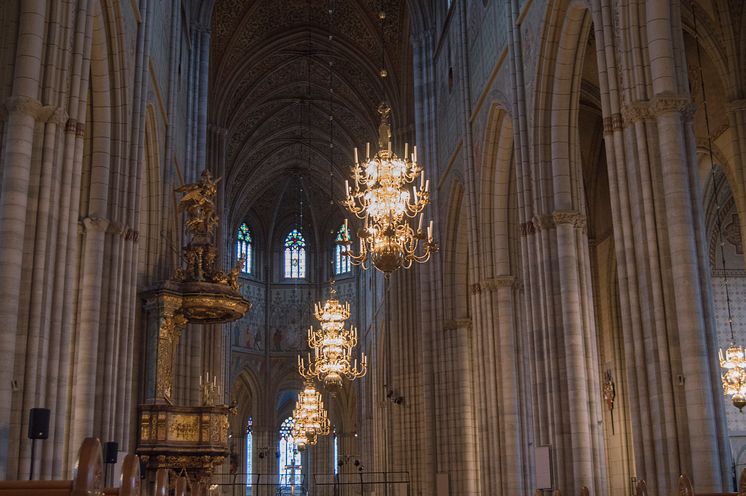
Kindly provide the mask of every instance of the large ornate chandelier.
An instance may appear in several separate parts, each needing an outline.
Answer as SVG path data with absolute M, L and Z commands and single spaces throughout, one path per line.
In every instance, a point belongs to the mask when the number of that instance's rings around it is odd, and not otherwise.
M 429 180 L 425 180 L 423 168 L 417 163 L 417 154 L 415 146 L 410 158 L 406 144 L 403 158 L 399 158 L 391 149 L 391 128 L 389 122 L 391 108 L 383 102 L 378 109 L 381 121 L 379 128 L 379 150 L 374 157 L 370 157 L 370 145 L 366 145 L 366 155 L 363 161 L 359 160 L 357 148 L 355 151 L 355 163 L 352 168 L 353 188 L 346 180 L 345 187 L 346 197 L 342 204 L 353 214 L 364 221 L 363 227 L 358 231 L 359 250 L 356 254 L 352 252 L 346 228 L 343 241 L 346 247 L 345 254 L 350 257 L 352 263 L 367 269 L 371 264 L 381 271 L 388 274 L 401 267 L 408 268 L 415 262 L 422 263 L 428 261 L 432 253 L 437 252 L 437 245 L 433 240 L 433 228 L 431 220 L 426 232 L 423 228 L 424 209 L 429 203 Z M 416 230 L 409 222 L 418 216 L 419 220 Z M 419 189 L 414 183 L 419 177 Z
M 746 353 L 742 347 L 732 343 L 724 352 L 721 348 L 719 352 L 720 367 L 724 370 L 721 376 L 724 395 L 730 395 L 733 405 L 742 410 L 746 404 Z
M 306 380 L 304 388 L 299 394 L 298 399 L 293 414 L 294 421 L 292 431 L 294 441 L 297 447 L 300 451 L 304 450 L 306 446 L 312 446 L 316 444 L 318 436 L 328 435 L 330 432 L 330 422 L 323 404 L 322 396 L 316 389 L 311 380 Z
M 320 328 L 316 329 L 312 326 L 308 331 L 308 344 L 313 350 L 313 355 L 308 355 L 307 363 L 298 356 L 299 373 L 307 379 L 317 378 L 322 381 L 327 389 L 333 392 L 341 387 L 343 377 L 351 380 L 364 376 L 367 371 L 367 357 L 363 353 L 359 366 L 356 358 L 352 359 L 352 350 L 358 343 L 357 332 L 354 326 L 345 329 L 345 322 L 350 316 L 350 308 L 349 303 L 341 303 L 337 297 L 336 289 L 332 281 L 329 298 L 324 302 L 323 307 L 319 302 L 315 306 L 315 318 L 320 322 Z

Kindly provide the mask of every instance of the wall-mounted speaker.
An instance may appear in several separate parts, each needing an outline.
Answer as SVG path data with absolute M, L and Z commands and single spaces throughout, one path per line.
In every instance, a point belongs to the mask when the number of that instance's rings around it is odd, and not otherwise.
M 109 464 L 116 464 L 118 457 L 118 442 L 106 442 L 104 446 L 104 463 Z
M 50 409 L 45 408 L 31 408 L 29 414 L 29 422 L 28 439 L 47 439 L 49 434 Z

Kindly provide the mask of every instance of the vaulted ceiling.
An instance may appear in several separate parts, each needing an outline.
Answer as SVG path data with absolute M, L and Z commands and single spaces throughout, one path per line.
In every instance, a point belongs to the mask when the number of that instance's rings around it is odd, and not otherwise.
M 311 208 L 322 216 L 329 207 L 329 175 L 332 170 L 338 193 L 351 165 L 353 148 L 376 140 L 377 118 L 376 109 L 383 97 L 392 105 L 394 132 L 411 132 L 411 56 L 409 46 L 409 18 L 404 0 L 217 0 L 213 14 L 209 117 L 211 123 L 227 130 L 226 171 L 226 200 L 233 224 L 252 208 L 261 215 L 272 211 L 272 203 L 282 202 L 283 192 L 302 182 Z M 379 74 L 383 56 L 389 75 L 382 83 Z M 378 15 L 382 7 L 386 15 L 382 30 Z M 333 142 L 333 165 L 330 169 L 330 136 Z M 331 5 L 335 7 L 332 17 L 328 12 Z M 330 103 L 330 61 L 332 65 Z M 330 126 L 330 107 L 333 118 Z

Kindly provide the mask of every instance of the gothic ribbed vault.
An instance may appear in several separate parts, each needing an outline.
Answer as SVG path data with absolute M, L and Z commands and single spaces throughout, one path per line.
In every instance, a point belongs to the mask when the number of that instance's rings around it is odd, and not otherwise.
M 337 189 L 347 173 L 354 147 L 375 140 L 377 124 L 376 108 L 384 93 L 394 109 L 394 129 L 400 133 L 407 131 L 407 123 L 411 122 L 411 57 L 409 49 L 409 21 L 405 2 L 370 0 L 336 1 L 331 30 L 333 41 L 329 40 L 330 21 L 328 0 L 281 0 L 277 1 L 217 0 L 213 14 L 210 105 L 210 123 L 226 130 L 227 142 L 225 162 L 226 206 L 234 226 L 251 209 L 263 213 L 272 211 L 271 204 L 281 199 L 283 190 L 296 187 L 287 182 L 302 176 L 312 214 L 325 215 L 328 208 L 329 174 L 332 169 Z M 329 125 L 329 61 L 333 61 L 332 102 L 333 127 Z M 385 63 L 389 73 L 383 85 L 378 75 L 385 46 Z M 384 23 L 385 41 L 382 47 L 381 26 L 377 14 L 382 5 L 387 16 Z M 330 131 L 333 136 L 334 150 L 333 168 L 329 166 Z

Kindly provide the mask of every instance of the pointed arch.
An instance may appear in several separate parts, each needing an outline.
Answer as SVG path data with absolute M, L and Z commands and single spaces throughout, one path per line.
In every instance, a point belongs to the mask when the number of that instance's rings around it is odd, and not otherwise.
M 516 241 L 511 234 L 511 212 L 516 213 L 512 201 L 515 191 L 514 181 L 515 177 L 513 142 L 513 127 L 511 115 L 501 106 L 493 103 L 485 131 L 481 179 L 479 211 L 484 214 L 480 217 L 481 224 L 480 229 L 482 248 L 481 252 L 486 259 L 482 261 L 483 275 L 488 278 L 512 273 L 511 260 L 512 246 Z

